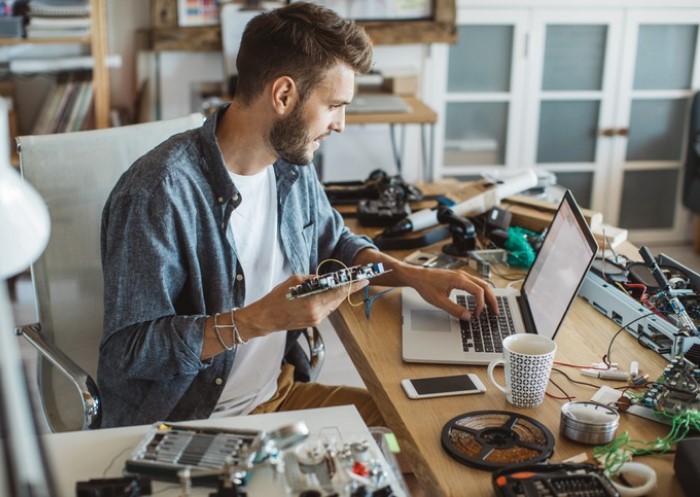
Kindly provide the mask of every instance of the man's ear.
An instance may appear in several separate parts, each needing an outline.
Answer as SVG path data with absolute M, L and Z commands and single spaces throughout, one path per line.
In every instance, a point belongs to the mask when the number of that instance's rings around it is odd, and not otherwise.
M 273 81 L 271 89 L 272 104 L 276 113 L 280 115 L 284 115 L 292 111 L 298 100 L 298 94 L 296 85 L 293 79 L 288 76 L 282 76 Z

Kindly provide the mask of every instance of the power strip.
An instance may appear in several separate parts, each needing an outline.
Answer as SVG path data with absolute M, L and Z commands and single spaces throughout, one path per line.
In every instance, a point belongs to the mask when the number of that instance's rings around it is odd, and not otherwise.
M 290 287 L 286 297 L 289 299 L 294 299 L 311 295 L 349 284 L 354 282 L 373 278 L 390 271 L 385 271 L 382 263 L 369 263 L 369 264 L 347 267 L 334 272 L 328 273 L 311 278 L 298 285 Z

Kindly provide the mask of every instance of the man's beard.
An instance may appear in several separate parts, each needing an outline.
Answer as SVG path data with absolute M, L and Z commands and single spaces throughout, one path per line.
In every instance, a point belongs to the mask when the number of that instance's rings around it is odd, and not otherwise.
M 313 157 L 313 153 L 308 151 L 308 146 L 312 140 L 308 133 L 307 124 L 302 115 L 302 103 L 298 103 L 290 115 L 275 122 L 270 131 L 268 137 L 270 143 L 279 156 L 286 161 L 292 164 L 303 165 L 310 163 Z

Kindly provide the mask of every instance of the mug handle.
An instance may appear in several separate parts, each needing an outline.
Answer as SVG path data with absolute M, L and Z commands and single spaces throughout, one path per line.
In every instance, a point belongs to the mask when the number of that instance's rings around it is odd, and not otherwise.
M 488 366 L 487 373 L 490 380 L 496 387 L 504 393 L 508 395 L 508 389 L 497 382 L 493 375 L 494 368 L 500 365 L 504 364 L 505 360 L 504 358 L 499 358 L 490 362 Z

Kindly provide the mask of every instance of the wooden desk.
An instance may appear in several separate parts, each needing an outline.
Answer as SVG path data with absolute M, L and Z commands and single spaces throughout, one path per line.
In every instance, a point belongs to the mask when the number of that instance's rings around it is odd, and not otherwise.
M 427 495 L 432 496 L 493 496 L 490 473 L 465 466 L 450 457 L 441 447 L 440 434 L 445 423 L 457 415 L 482 410 L 494 410 L 514 412 L 533 418 L 547 426 L 554 436 L 556 443 L 551 462 L 560 462 L 584 451 L 590 457 L 592 446 L 572 442 L 559 435 L 560 408 L 565 401 L 547 397 L 541 407 L 528 409 L 516 408 L 507 403 L 505 396 L 489 382 L 485 367 L 467 366 L 415 364 L 403 363 L 401 356 L 401 341 L 400 290 L 396 289 L 373 302 L 369 321 L 364 315 L 364 306 L 353 307 L 345 303 L 330 318 L 342 341 L 389 426 L 396 435 Z M 587 365 L 600 361 L 618 327 L 578 297 L 556 339 L 558 346 L 555 361 Z M 399 384 L 402 378 L 466 373 L 476 373 L 488 388 L 485 394 L 417 400 L 408 399 Z M 631 360 L 639 360 L 640 368 L 653 378 L 659 375 L 666 363 L 662 357 L 638 345 L 631 335 L 623 331 L 615 340 L 611 356 L 623 368 L 627 368 Z M 673 475 L 673 455 L 643 457 L 637 460 L 653 467 L 658 475 L 658 490 L 650 495 L 661 496 L 682 495 L 682 489 Z M 622 413 L 618 435 L 628 430 L 633 438 L 650 441 L 667 434 L 670 427 Z M 588 400 L 596 392 L 593 388 L 573 384 L 554 371 L 551 376 L 567 393 L 579 400 Z M 593 380 L 582 376 L 575 368 L 561 367 L 567 374 L 576 380 Z M 606 382 L 595 380 L 590 382 L 602 385 L 621 386 L 621 382 Z M 549 392 L 560 397 L 560 392 L 550 385 Z M 403 258 L 407 251 L 396 255 Z
M 420 125 L 421 129 L 422 171 L 422 181 L 432 181 L 433 177 L 432 156 L 434 145 L 434 126 L 437 121 L 437 113 L 418 98 L 413 96 L 402 96 L 403 100 L 411 107 L 411 112 L 389 113 L 346 113 L 345 118 L 346 125 L 389 124 L 392 150 L 398 174 L 402 174 L 402 163 L 403 149 L 405 142 L 405 126 L 411 124 Z M 401 126 L 401 142 L 397 143 L 395 135 L 396 126 Z

